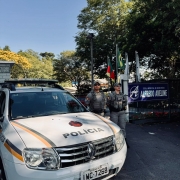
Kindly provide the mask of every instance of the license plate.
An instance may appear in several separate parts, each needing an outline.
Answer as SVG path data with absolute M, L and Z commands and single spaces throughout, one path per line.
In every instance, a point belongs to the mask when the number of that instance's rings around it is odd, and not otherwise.
M 92 180 L 108 174 L 109 172 L 108 164 L 106 164 L 99 166 L 99 167 L 92 169 L 82 172 L 81 176 L 81 180 Z

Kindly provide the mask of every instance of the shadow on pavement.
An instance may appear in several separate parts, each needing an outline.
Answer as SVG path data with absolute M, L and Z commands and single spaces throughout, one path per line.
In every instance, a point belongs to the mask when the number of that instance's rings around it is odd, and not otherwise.
M 180 179 L 180 173 L 179 169 L 180 165 L 180 121 L 176 122 L 147 124 L 139 125 L 127 123 L 127 138 L 130 148 L 128 149 L 127 156 L 124 166 L 118 174 L 111 180 L 175 180 Z

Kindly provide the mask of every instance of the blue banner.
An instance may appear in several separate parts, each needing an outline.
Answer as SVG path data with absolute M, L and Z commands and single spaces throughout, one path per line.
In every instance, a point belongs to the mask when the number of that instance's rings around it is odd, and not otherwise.
M 155 100 L 165 100 L 169 99 L 169 92 L 168 83 L 129 83 L 128 86 L 128 102 L 148 101 Z

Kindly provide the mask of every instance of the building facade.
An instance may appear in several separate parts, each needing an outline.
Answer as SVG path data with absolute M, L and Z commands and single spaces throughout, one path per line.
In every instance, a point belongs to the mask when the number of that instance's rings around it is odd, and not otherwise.
M 3 83 L 5 81 L 3 80 L 10 79 L 10 75 L 11 69 L 14 64 L 14 62 L 12 61 L 1 61 L 0 59 L 0 83 Z

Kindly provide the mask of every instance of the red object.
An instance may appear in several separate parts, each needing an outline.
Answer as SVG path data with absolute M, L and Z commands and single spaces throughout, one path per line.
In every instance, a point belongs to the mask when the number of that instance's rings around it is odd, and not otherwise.
M 111 81 L 115 81 L 115 74 L 110 61 L 108 58 L 108 62 L 107 73 L 106 71 L 107 76 L 108 76 L 113 80 Z
M 82 123 L 80 122 L 75 121 L 71 121 L 70 123 L 69 121 L 69 125 L 76 127 L 81 127 L 82 125 Z
M 110 75 L 110 77 L 114 82 L 115 78 L 115 75 L 114 70 L 113 70 Z

